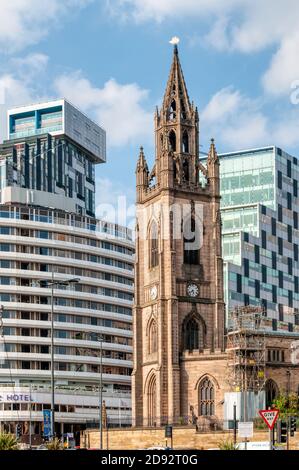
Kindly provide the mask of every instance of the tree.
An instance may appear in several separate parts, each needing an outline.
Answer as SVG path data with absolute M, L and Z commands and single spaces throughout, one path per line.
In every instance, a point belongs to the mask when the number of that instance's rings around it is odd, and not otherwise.
M 7 451 L 18 450 L 18 443 L 14 435 L 3 433 L 5 434 L 0 434 L 0 451 Z
M 296 393 L 292 393 L 288 395 L 286 394 L 282 394 L 276 398 L 273 402 L 273 407 L 279 409 L 281 417 L 282 416 L 283 417 L 287 415 L 297 415 L 299 412 L 299 408 L 298 397 Z

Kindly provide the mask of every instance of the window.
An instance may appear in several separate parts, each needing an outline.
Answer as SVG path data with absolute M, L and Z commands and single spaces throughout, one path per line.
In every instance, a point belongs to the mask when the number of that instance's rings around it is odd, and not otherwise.
M 169 114 L 169 119 L 172 120 L 176 119 L 176 102 L 177 101 L 173 100 L 170 107 Z
M 189 137 L 187 131 L 184 131 L 182 143 L 182 149 L 183 153 L 189 153 Z
M 199 415 L 202 416 L 211 416 L 215 415 L 215 389 L 213 384 L 211 380 L 207 377 L 206 376 L 201 382 L 199 386 Z
M 244 271 L 244 275 L 245 277 L 249 277 L 249 260 L 246 258 L 244 258 L 243 261 Z
M 292 258 L 288 258 L 288 274 L 291 275 L 293 274 L 293 262 Z
M 189 181 L 189 165 L 187 160 L 185 160 L 183 164 L 183 176 L 185 181 Z
M 262 281 L 263 283 L 267 283 L 267 267 L 264 265 L 262 265 Z
M 191 265 L 199 265 L 199 249 L 194 249 L 198 243 L 197 236 L 198 238 L 198 233 L 194 217 L 192 215 L 191 220 L 191 224 L 188 220 L 184 226 L 184 263 Z M 189 230 L 190 224 L 191 226 L 191 231 Z M 188 238 L 185 237 L 188 236 Z
M 272 217 L 271 219 L 272 235 L 275 236 L 276 236 L 276 219 Z
M 292 228 L 289 224 L 287 227 L 288 233 L 288 242 L 291 243 L 292 243 Z
M 260 282 L 259 280 L 255 280 L 255 296 L 256 298 L 260 298 Z
M 150 268 L 154 268 L 154 267 L 158 266 L 159 261 L 158 256 L 159 258 L 158 247 L 158 229 L 157 225 L 155 221 L 153 221 L 151 225 L 150 232 Z
M 155 320 L 153 319 L 152 318 L 149 328 L 149 354 L 156 353 L 157 351 L 157 325 Z
M 242 276 L 239 274 L 237 274 L 237 291 L 238 293 L 242 293 Z
M 294 197 L 298 197 L 298 182 L 295 178 L 293 181 L 293 195 Z
M 291 193 L 288 192 L 287 195 L 287 208 L 290 210 L 292 210 L 292 197 Z
M 281 304 L 278 305 L 279 321 L 284 321 L 284 316 L 283 305 Z
M 255 263 L 259 264 L 260 262 L 260 250 L 258 245 L 256 245 L 254 246 L 255 258 Z
M 279 189 L 282 189 L 282 175 L 281 171 L 278 171 L 277 178 L 277 185 Z
M 298 213 L 294 211 L 293 214 L 293 223 L 294 229 L 298 229 Z
M 39 238 L 44 239 L 49 239 L 49 232 L 47 231 L 39 231 L 37 235 Z
M 183 324 L 183 350 L 190 350 L 188 351 L 197 350 L 202 350 L 204 347 L 204 326 L 203 322 L 199 322 L 194 316 L 189 317 L 189 315 L 185 320 Z
M 148 405 L 148 426 L 155 426 L 156 424 L 156 420 L 157 398 L 156 376 L 153 374 L 150 379 L 148 385 L 147 397 Z
M 174 131 L 172 130 L 169 135 L 169 139 L 170 149 L 174 152 L 176 152 L 176 135 Z
M 11 245 L 3 243 L 1 243 L 0 246 L 0 251 L 4 252 L 8 252 L 11 251 Z
M 283 273 L 282 271 L 278 271 L 279 284 L 279 288 L 283 289 Z
M 283 214 L 282 207 L 279 203 L 278 206 L 278 220 L 279 222 L 283 222 Z
M 296 244 L 293 245 L 294 251 L 294 261 L 298 261 L 298 245 Z
M 283 242 L 282 238 L 278 237 L 278 253 L 279 255 L 283 255 Z
M 265 249 L 267 248 L 267 236 L 266 231 L 262 230 L 261 232 L 262 238 L 262 248 Z
M 287 160 L 287 175 L 290 179 L 292 176 L 292 162 L 289 160 Z

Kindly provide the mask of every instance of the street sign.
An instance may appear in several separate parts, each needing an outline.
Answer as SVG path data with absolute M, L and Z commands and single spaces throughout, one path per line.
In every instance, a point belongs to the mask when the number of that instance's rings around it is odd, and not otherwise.
M 239 422 L 238 427 L 238 437 L 247 439 L 248 438 L 252 438 L 253 436 L 253 422 Z
M 272 430 L 278 418 L 279 412 L 279 410 L 275 409 L 271 409 L 273 410 L 260 410 L 259 413 L 262 418 L 270 430 Z

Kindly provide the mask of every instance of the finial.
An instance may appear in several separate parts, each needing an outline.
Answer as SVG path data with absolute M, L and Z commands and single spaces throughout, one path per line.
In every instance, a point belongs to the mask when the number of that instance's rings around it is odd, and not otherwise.
M 144 149 L 143 146 L 140 146 L 140 153 L 143 153 Z
M 214 144 L 215 140 L 214 138 L 211 138 L 211 143 Z
M 170 44 L 174 45 L 174 51 L 176 55 L 178 52 L 178 47 L 177 47 L 180 41 L 180 38 L 176 36 L 175 36 L 169 41 L 170 43 Z

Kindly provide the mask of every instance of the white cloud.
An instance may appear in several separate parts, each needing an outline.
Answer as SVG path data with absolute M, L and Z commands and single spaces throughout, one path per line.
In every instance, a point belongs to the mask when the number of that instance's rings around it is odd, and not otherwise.
M 299 14 L 299 4 L 298 0 L 184 0 L 108 0 L 113 13 L 132 19 L 137 22 L 150 21 L 163 22 L 175 18 L 204 19 L 209 28 L 209 33 L 204 33 L 203 42 L 211 45 L 218 50 L 240 51 L 244 53 L 250 53 L 260 51 L 273 46 L 276 48 L 272 62 L 263 79 L 263 85 L 266 92 L 277 95 L 288 93 L 293 80 L 299 78 L 298 52 L 299 46 L 298 32 Z
M 264 88 L 267 92 L 278 96 L 287 93 L 291 94 L 291 88 L 292 82 L 299 79 L 299 63 L 298 59 L 299 51 L 299 34 L 298 32 L 291 36 L 290 36 L 283 40 L 279 49 L 273 58 L 269 68 L 262 78 L 262 81 Z
M 10 66 L 13 68 L 14 72 L 18 74 L 22 79 L 26 81 L 30 81 L 35 76 L 39 75 L 45 71 L 47 67 L 50 58 L 46 55 L 41 53 L 32 53 L 24 57 L 18 57 L 10 59 Z
M 203 16 L 216 11 L 221 12 L 228 10 L 246 0 L 184 0 L 182 3 L 182 0 L 108 0 L 109 7 L 111 12 L 118 15 L 121 14 L 125 18 L 133 17 L 138 22 L 153 20 L 159 22 L 172 17 L 182 17 Z
M 15 52 L 37 42 L 47 35 L 51 26 L 59 21 L 62 16 L 68 16 L 78 9 L 88 4 L 91 0 L 4 0 L 0 0 L 0 50 L 7 53 Z
M 201 115 L 201 119 L 206 122 L 216 122 L 233 113 L 239 108 L 241 104 L 244 99 L 239 91 L 235 90 L 231 87 L 227 87 L 222 89 L 213 96 Z
M 54 85 L 59 95 L 64 96 L 76 105 L 87 112 L 107 130 L 108 140 L 109 144 L 117 146 L 124 145 L 137 139 L 141 142 L 151 136 L 153 131 L 153 126 L 152 122 L 153 118 L 152 113 L 144 110 L 143 103 L 148 99 L 148 91 L 140 88 L 137 84 L 119 84 L 116 80 L 111 79 L 104 84 L 103 88 L 98 88 L 92 85 L 90 81 L 82 76 L 79 71 L 70 75 L 64 75 L 56 79 Z
M 28 104 L 37 101 L 41 101 L 48 98 L 41 86 L 40 81 L 35 79 L 37 75 L 41 78 L 42 74 L 47 71 L 48 60 L 48 56 L 40 53 L 35 53 L 21 58 L 17 57 L 10 60 L 7 67 L 7 72 L 0 76 L 0 143 L 6 136 L 6 110 L 12 107 Z
M 260 110 L 260 105 L 257 101 L 247 98 L 238 91 L 230 87 L 221 90 L 214 95 L 201 114 L 201 121 L 207 135 L 215 136 L 223 145 L 232 149 L 251 147 L 255 145 L 264 145 L 268 138 L 267 124 L 268 125 L 267 119 Z
M 16 77 L 11 74 L 6 74 L 1 76 L 0 77 L 0 143 L 6 136 L 6 111 L 11 107 L 32 102 L 36 97 L 33 90 L 30 86 L 21 79 Z
M 201 125 L 205 136 L 214 136 L 218 144 L 223 148 L 231 150 L 236 150 L 242 148 L 252 148 L 257 146 L 276 145 L 288 148 L 293 148 L 299 144 L 299 108 L 294 106 L 293 109 L 285 109 L 273 116 L 268 116 L 263 109 L 264 104 L 262 100 L 253 100 L 230 87 L 218 91 L 211 99 L 201 114 Z

